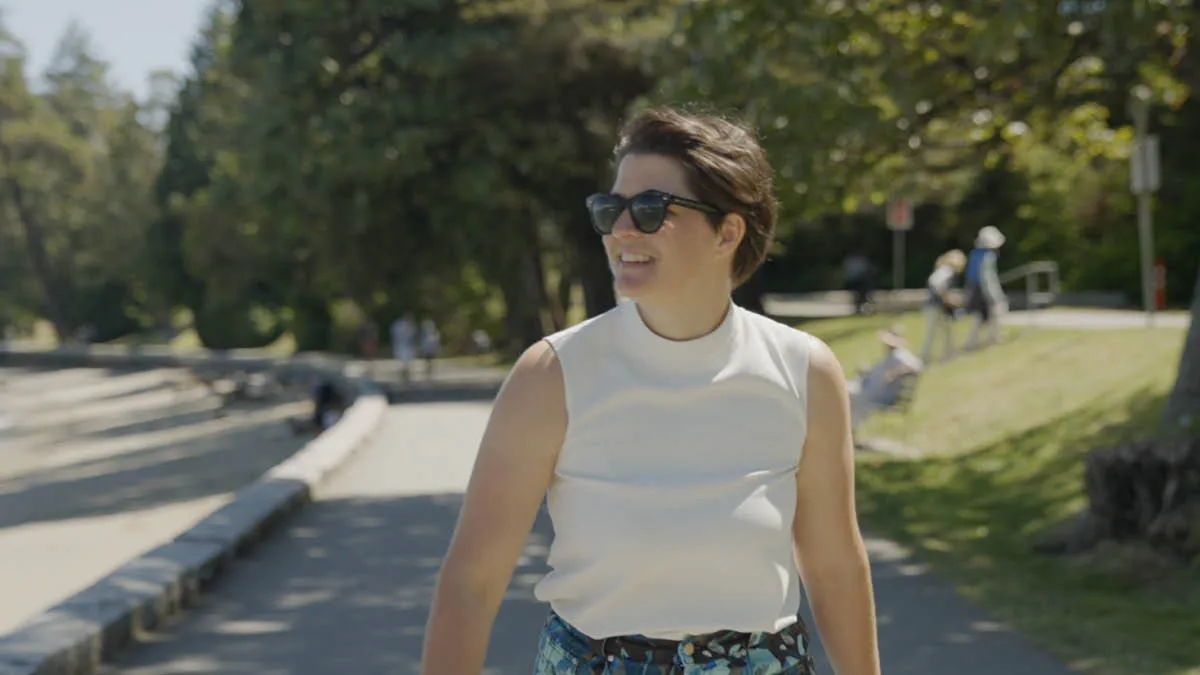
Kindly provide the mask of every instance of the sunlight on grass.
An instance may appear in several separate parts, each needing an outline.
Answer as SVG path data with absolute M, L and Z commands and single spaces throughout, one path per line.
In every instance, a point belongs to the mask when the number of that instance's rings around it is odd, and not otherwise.
M 974 353 L 962 354 L 947 362 L 934 363 L 922 377 L 911 415 L 906 444 L 927 453 L 957 453 L 981 447 L 1037 427 L 1083 408 L 1101 406 L 1124 397 L 1129 391 L 1146 389 L 1149 395 L 1164 393 L 1173 381 L 1185 332 L 1179 329 L 1144 329 L 1113 331 L 1032 331 L 1010 332 L 1006 343 Z M 885 319 L 867 318 L 855 329 L 854 320 L 816 322 L 802 327 L 828 342 L 840 359 L 849 378 L 861 363 L 877 361 L 882 354 L 876 333 L 893 322 Z M 863 436 L 888 435 L 897 422 L 891 415 L 882 415 L 864 425 Z M 923 332 L 918 315 L 908 315 L 896 321 L 906 328 L 910 342 L 919 342 Z
M 859 511 L 868 528 L 914 547 L 968 598 L 977 601 L 1030 638 L 1086 672 L 1116 675 L 1199 675 L 1200 664 L 1200 567 L 1174 568 L 1130 545 L 1105 547 L 1084 558 L 1046 557 L 1030 550 L 1035 535 L 1084 506 L 1082 465 L 1087 451 L 1150 434 L 1174 378 L 1184 334 L 1182 330 L 1158 329 L 1100 332 L 1025 330 L 1002 345 L 934 366 L 923 377 L 909 430 L 909 445 L 932 453 L 924 460 L 905 460 L 863 455 L 858 473 Z M 850 373 L 859 361 L 878 358 L 877 331 L 891 323 L 889 319 L 867 318 L 816 322 L 803 327 L 828 341 Z M 901 317 L 912 342 L 922 336 L 917 316 Z M 888 426 L 868 425 L 868 431 L 884 433 Z

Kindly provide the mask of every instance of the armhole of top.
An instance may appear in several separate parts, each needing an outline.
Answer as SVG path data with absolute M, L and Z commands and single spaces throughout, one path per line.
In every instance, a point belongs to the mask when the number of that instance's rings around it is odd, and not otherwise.
M 809 418 L 810 382 L 810 375 L 812 354 L 820 343 L 819 339 L 815 336 L 805 331 L 804 352 L 804 367 L 802 375 L 804 384 L 802 406 L 804 411 L 805 427 L 805 432 L 807 436 Z
M 801 335 L 794 335 L 785 341 L 784 357 L 794 396 L 797 402 L 799 415 L 807 433 L 809 414 L 808 408 L 809 396 L 809 377 L 812 353 L 817 340 L 814 336 L 800 329 L 791 329 Z
M 566 433 L 569 433 L 573 407 L 566 362 L 555 340 L 548 337 L 542 339 L 547 345 L 553 354 L 559 366 L 560 374 L 562 381 L 563 398 L 564 412 L 566 416 L 566 423 L 565 427 Z

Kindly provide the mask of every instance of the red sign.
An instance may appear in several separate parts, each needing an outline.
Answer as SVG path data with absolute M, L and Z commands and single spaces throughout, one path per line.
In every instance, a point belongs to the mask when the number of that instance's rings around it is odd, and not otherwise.
M 912 228 L 913 220 L 912 204 L 906 200 L 898 199 L 889 203 L 887 207 L 887 215 L 886 220 L 888 228 L 892 230 L 909 230 Z
M 1166 272 L 1164 260 L 1160 259 L 1155 262 L 1153 270 L 1154 274 L 1155 309 L 1160 310 L 1166 310 Z

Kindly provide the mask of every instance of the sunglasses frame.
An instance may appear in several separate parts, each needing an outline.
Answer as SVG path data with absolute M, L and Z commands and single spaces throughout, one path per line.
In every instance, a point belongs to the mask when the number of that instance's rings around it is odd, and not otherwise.
M 715 223 L 717 217 L 724 215 L 722 211 L 709 204 L 695 200 L 674 195 L 660 190 L 650 189 L 628 197 L 612 193 L 597 193 L 589 196 L 585 201 L 593 229 L 600 235 L 609 235 L 622 214 L 628 210 L 636 229 L 645 234 L 654 234 L 664 225 L 671 204 L 705 213 Z M 631 208 L 637 199 L 655 198 L 661 201 L 662 213 L 656 222 L 644 223 L 635 215 L 636 211 Z M 621 208 L 606 230 L 597 223 L 593 205 L 600 198 L 617 199 Z

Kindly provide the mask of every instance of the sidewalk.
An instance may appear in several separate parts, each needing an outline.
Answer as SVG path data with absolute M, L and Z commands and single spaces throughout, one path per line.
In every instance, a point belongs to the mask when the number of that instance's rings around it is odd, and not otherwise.
M 1146 312 L 1122 310 L 1062 308 L 1031 311 L 1014 311 L 1004 316 L 1001 323 L 1012 326 L 1025 326 L 1049 329 L 1090 330 L 1114 330 L 1156 328 L 1187 328 L 1191 322 L 1188 312 L 1176 311 L 1154 313 L 1152 326 L 1148 324 Z
M 1138 310 L 1116 309 L 1098 309 L 1068 306 L 1053 306 L 1045 309 L 1029 310 L 1015 310 L 1005 315 L 1003 321 L 1006 325 L 1048 328 L 1109 330 L 1147 327 L 1146 314 Z M 855 316 L 849 292 L 839 291 L 796 294 L 766 294 L 763 301 L 767 314 L 786 320 L 813 320 Z M 874 311 L 918 311 L 924 302 L 927 292 L 923 289 L 905 289 L 900 291 L 878 291 Z M 1191 321 L 1187 311 L 1173 311 L 1155 313 L 1154 326 L 1174 328 L 1187 327 Z
M 0 419 L 7 418 L 9 428 L 0 433 L 0 635 L 8 632 L 26 619 L 92 584 L 118 566 L 163 542 L 229 500 L 234 492 L 301 447 L 307 439 L 293 435 L 285 422 L 290 415 L 303 414 L 309 406 L 297 395 L 228 409 L 218 417 L 218 401 L 198 385 L 189 385 L 179 369 L 137 369 L 73 368 L 62 370 L 7 368 L 0 370 Z
M 129 650 L 120 661 L 103 671 L 108 675 L 245 674 L 304 674 L 416 672 L 435 577 L 451 532 L 490 407 L 482 400 L 393 406 L 375 438 L 320 491 L 317 500 L 276 537 L 260 546 L 174 627 Z M 1066 675 L 1069 671 L 966 603 L 893 544 L 872 537 L 869 541 L 876 586 L 884 671 L 890 675 Z M 530 673 L 536 638 L 547 609 L 532 598 L 532 587 L 544 571 L 551 525 L 543 514 L 536 523 L 495 626 L 488 661 L 488 673 Z M 822 660 L 819 673 L 833 672 Z

